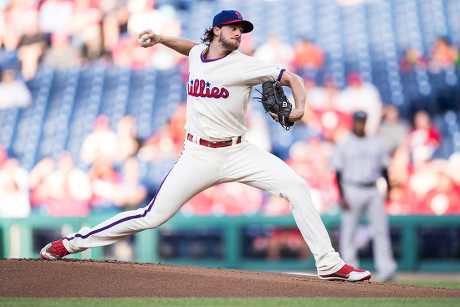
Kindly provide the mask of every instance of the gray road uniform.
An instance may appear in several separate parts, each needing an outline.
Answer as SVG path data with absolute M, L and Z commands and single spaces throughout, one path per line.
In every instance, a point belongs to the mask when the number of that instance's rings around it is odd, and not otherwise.
M 343 210 L 341 223 L 340 252 L 344 261 L 353 266 L 358 266 L 358 257 L 357 248 L 354 243 L 354 236 L 362 214 L 366 212 L 373 234 L 374 243 L 373 248 L 374 261 L 380 278 L 387 280 L 395 273 L 396 265 L 392 253 L 387 215 L 384 210 L 384 200 L 376 185 L 377 179 L 382 176 L 382 170 L 387 168 L 390 161 L 390 157 L 383 144 L 377 136 L 369 136 L 359 137 L 352 132 L 350 135 L 337 144 L 331 161 L 332 167 L 340 173 L 343 196 L 348 203 L 349 209 Z

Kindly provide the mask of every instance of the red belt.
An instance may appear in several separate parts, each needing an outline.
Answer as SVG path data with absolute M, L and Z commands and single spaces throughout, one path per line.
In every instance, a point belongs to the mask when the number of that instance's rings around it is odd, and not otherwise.
M 200 145 L 212 148 L 216 148 L 227 147 L 233 145 L 233 141 L 231 140 L 215 142 L 208 141 L 203 139 L 199 139 L 199 143 Z M 194 136 L 189 133 L 187 133 L 187 140 L 194 142 L 193 141 Z M 237 139 L 235 144 L 237 144 L 241 143 L 242 139 L 242 138 L 240 135 Z

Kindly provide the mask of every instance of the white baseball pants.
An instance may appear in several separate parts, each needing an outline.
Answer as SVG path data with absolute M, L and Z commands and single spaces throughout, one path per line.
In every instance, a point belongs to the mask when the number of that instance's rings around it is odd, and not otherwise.
M 299 228 L 315 259 L 319 274 L 330 274 L 339 270 L 344 264 L 338 253 L 333 249 L 329 236 L 313 203 L 306 182 L 300 177 L 286 164 L 282 160 L 270 153 L 262 150 L 250 143 L 246 142 L 222 148 L 208 148 L 190 141 L 185 141 L 184 151 L 174 166 L 164 180 L 157 194 L 148 206 L 135 210 L 120 213 L 92 228 L 83 228 L 77 233 L 70 234 L 62 239 L 67 250 L 71 253 L 77 253 L 89 248 L 104 246 L 114 243 L 136 233 L 144 230 L 158 227 L 170 219 L 181 207 L 185 203 L 195 195 L 212 186 L 222 183 L 236 181 L 261 189 L 287 199 L 290 203 L 292 213 Z

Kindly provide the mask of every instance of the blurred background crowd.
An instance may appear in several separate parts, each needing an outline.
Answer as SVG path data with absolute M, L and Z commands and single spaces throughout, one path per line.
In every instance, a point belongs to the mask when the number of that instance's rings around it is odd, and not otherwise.
M 137 43 L 137 34 L 146 27 L 165 35 L 186 37 L 198 41 L 216 13 L 222 9 L 235 8 L 255 24 L 255 31 L 243 37 L 240 51 L 282 66 L 302 76 L 308 91 L 308 109 L 305 117 L 288 132 L 283 131 L 263 110 L 257 100 L 252 101 L 248 113 L 248 139 L 284 160 L 308 183 L 320 213 L 333 215 L 339 212 L 337 187 L 329 159 L 336 143 L 351 130 L 351 112 L 362 109 L 368 113 L 367 134 L 381 136 L 393 156 L 389 171 L 391 191 L 385 208 L 390 215 L 423 214 L 439 215 L 460 214 L 460 85 L 459 81 L 460 5 L 456 0 L 408 1 L 274 1 L 100 0 L 0 0 L 0 218 L 26 217 L 32 214 L 55 217 L 70 216 L 86 216 L 91 213 L 112 212 L 137 208 L 147 204 L 180 154 L 184 140 L 187 59 L 161 46 L 145 49 Z M 209 188 L 186 203 L 179 213 L 186 216 L 258 215 L 275 216 L 290 214 L 289 204 L 283 200 L 242 184 L 230 183 Z

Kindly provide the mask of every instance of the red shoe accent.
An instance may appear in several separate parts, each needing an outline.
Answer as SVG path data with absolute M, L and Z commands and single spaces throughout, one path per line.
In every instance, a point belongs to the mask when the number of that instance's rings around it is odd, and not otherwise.
M 40 254 L 43 259 L 50 259 L 55 258 L 53 259 L 58 259 L 70 254 L 66 249 L 64 245 L 63 244 L 62 240 L 57 240 L 48 245 L 51 245 L 49 246 L 47 245 L 46 249 L 40 253 Z
M 367 280 L 371 278 L 371 275 L 369 271 L 365 270 L 357 269 L 353 267 L 346 264 L 340 269 L 340 270 L 334 273 L 325 275 L 320 275 L 318 276 L 322 279 L 329 280 L 337 280 L 356 281 L 360 281 Z

